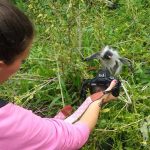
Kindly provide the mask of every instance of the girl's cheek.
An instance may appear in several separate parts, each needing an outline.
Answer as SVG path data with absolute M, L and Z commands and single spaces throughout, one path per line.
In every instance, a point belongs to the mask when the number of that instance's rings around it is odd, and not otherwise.
M 10 69 L 10 74 L 12 74 L 18 71 L 21 65 L 21 62 L 19 61 L 15 63 Z

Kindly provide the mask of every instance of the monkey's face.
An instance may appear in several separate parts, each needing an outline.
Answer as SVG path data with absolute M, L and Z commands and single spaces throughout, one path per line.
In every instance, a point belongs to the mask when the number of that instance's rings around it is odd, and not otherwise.
M 108 51 L 105 52 L 102 58 L 103 59 L 107 59 L 108 60 L 112 58 L 113 54 L 112 52 L 108 50 Z

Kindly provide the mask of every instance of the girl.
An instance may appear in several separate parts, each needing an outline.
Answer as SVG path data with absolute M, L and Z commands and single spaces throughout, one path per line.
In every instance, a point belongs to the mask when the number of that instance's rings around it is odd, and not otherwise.
M 54 118 L 42 118 L 36 115 L 30 111 L 16 105 L 8 102 L 4 100 L 0 100 L 0 150 L 66 150 L 79 149 L 84 145 L 88 138 L 90 133 L 95 125 L 101 108 L 101 104 L 108 102 L 115 98 L 111 94 L 104 98 L 100 98 L 103 94 L 99 92 L 87 98 L 84 104 L 71 117 L 64 120 L 65 111 L 63 110 L 60 117 L 60 113 Z M 19 10 L 14 6 L 8 2 L 0 0 L 0 83 L 5 81 L 19 69 L 22 62 L 27 58 L 32 42 L 34 36 L 34 32 L 32 24 L 26 16 Z M 107 90 L 111 89 L 115 86 L 116 82 L 114 80 L 110 86 Z

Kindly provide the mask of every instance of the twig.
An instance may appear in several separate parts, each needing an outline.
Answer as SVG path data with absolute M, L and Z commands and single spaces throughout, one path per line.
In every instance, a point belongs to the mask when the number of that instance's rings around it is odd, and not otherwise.
M 66 13 L 67 14 L 69 10 L 72 6 L 72 0 L 70 0 L 69 3 Z
M 113 129 L 115 130 L 103 129 L 95 129 L 96 131 L 107 132 L 116 132 L 124 128 L 126 128 L 133 125 L 138 123 L 144 119 L 140 119 L 136 121 L 129 124 L 127 124 L 118 128 Z M 148 115 L 147 117 L 143 118 L 145 119 L 149 117 Z
M 77 49 L 79 53 L 80 54 L 82 59 L 84 59 L 84 57 L 82 53 L 81 54 L 82 42 L 82 37 L 81 24 L 81 18 L 80 9 L 80 5 L 79 8 L 79 13 L 76 20 L 77 22 L 77 26 L 78 40 L 78 48 Z
M 37 75 L 31 74 L 33 75 L 29 74 L 23 73 L 19 73 L 14 76 L 10 78 L 13 80 L 22 80 L 35 81 L 42 81 L 47 82 L 52 79 L 53 81 L 53 78 L 47 78 L 47 79 L 43 76 Z
M 102 129 L 95 129 L 96 131 L 107 132 L 117 132 L 117 129 L 112 130 Z
M 57 63 L 57 67 L 58 79 L 61 93 L 62 102 L 63 108 L 65 105 L 63 93 L 61 82 L 60 73 L 59 69 L 58 60 L 55 62 Z
M 120 96 L 120 100 L 126 103 L 128 103 L 128 101 L 125 97 L 120 95 L 119 98 Z
M 32 60 L 45 61 L 55 62 L 56 61 L 49 58 L 28 58 L 28 60 Z
M 149 86 L 149 84 L 145 85 L 141 90 L 143 91 L 146 90 Z
M 22 80 L 35 81 L 41 81 L 48 82 L 50 80 L 48 79 L 40 79 L 36 78 L 38 79 L 25 78 L 20 78 L 12 77 L 11 80 Z
M 36 86 L 31 90 L 30 91 L 28 91 L 29 92 L 21 96 L 16 98 L 16 99 L 19 99 L 21 101 L 22 99 L 27 98 L 26 101 L 21 105 L 24 106 L 26 102 L 28 102 L 30 99 L 32 99 L 36 92 L 42 89 L 43 87 L 45 87 L 46 85 L 55 80 L 56 78 L 53 79 L 50 79 L 50 80 L 41 84 L 40 85 Z M 34 89 L 34 90 L 33 89 Z M 33 90 L 33 91 L 32 91 Z
M 115 117 L 112 122 L 118 117 L 121 112 L 127 105 L 128 104 L 125 104 L 118 113 Z
M 126 125 L 122 126 L 116 130 L 119 130 L 123 128 L 128 128 L 126 127 L 131 126 L 138 123 L 139 122 L 143 120 L 144 119 L 141 119 L 139 120 Z
M 120 75 L 119 76 L 119 77 L 122 82 L 122 86 L 125 93 L 127 97 L 128 101 L 127 102 L 128 104 L 132 104 L 131 98 L 130 97 L 125 86 L 124 85 L 124 81 Z

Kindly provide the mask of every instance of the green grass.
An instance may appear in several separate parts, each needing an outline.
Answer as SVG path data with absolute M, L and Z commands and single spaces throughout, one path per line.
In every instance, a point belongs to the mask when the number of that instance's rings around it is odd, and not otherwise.
M 150 115 L 150 58 L 149 60 L 150 52 L 150 26 L 149 28 L 150 20 L 149 18 L 150 14 L 150 2 L 147 0 L 120 0 L 118 8 L 113 10 L 108 9 L 103 0 L 96 0 L 90 1 L 84 0 L 78 1 L 57 0 L 53 1 L 31 0 L 27 2 L 23 2 L 23 0 L 15 0 L 16 4 L 29 15 L 34 23 L 36 31 L 36 36 L 31 51 L 30 56 L 19 72 L 8 81 L 0 87 L 1 91 L 1 97 L 9 99 L 26 108 L 31 109 L 36 113 L 42 116 L 52 116 L 65 104 L 70 104 L 77 108 L 81 102 L 79 96 L 82 80 L 86 78 L 91 78 L 97 71 L 88 71 L 90 67 L 95 66 L 99 68 L 100 64 L 96 61 L 90 63 L 86 63 L 81 60 L 81 55 L 86 57 L 95 52 L 107 44 L 118 48 L 120 54 L 132 60 L 134 67 L 133 73 L 129 72 L 126 67 L 121 75 L 122 78 L 128 82 L 129 86 L 126 87 L 129 95 L 133 103 L 129 105 L 124 102 L 127 98 L 122 89 L 121 95 L 118 100 L 105 106 L 100 118 L 95 129 L 91 135 L 89 141 L 83 148 L 83 150 L 97 150 L 101 149 L 108 150 L 110 145 L 115 150 L 149 149 L 150 145 L 150 140 L 148 139 L 144 140 L 140 128 L 144 123 L 142 121 Z M 147 119 L 147 126 L 150 130 L 150 119 Z

